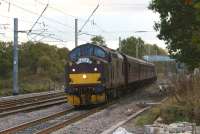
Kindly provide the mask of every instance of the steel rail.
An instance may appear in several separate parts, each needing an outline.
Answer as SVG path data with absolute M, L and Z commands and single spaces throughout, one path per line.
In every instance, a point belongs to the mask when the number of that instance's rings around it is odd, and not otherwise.
M 4 107 L 8 106 L 7 107 L 23 103 L 26 103 L 38 100 L 42 100 L 47 98 L 47 99 L 49 98 L 56 97 L 64 95 L 64 92 L 58 92 L 60 93 L 55 93 L 42 95 L 36 96 L 28 97 L 17 99 L 4 100 L 0 101 L 0 107 Z
M 63 96 L 54 98 L 51 99 L 47 99 L 40 101 L 33 102 L 27 103 L 20 105 L 16 105 L 8 107 L 5 107 L 1 108 L 0 106 L 0 110 L 1 112 L 0 113 L 5 111 L 9 111 L 18 109 L 30 106 L 38 105 L 44 103 L 55 101 L 62 100 L 64 100 L 66 98 Z
M 35 133 L 36 134 L 48 134 L 56 131 L 69 125 L 80 120 L 89 116 L 97 112 L 110 106 L 111 105 L 117 104 L 116 103 L 116 101 L 112 102 L 108 104 L 101 107 L 96 108 L 91 110 L 91 111 L 86 112 L 79 115 L 75 115 L 71 117 L 72 118 L 66 120 L 62 122 L 49 127 L 49 128 L 44 129 Z M 147 110 L 151 108 L 151 106 L 147 106 L 147 107 L 142 109 L 142 108 L 135 112 L 134 111 L 134 116 L 132 117 L 132 116 L 128 118 L 134 118 L 137 114 L 138 115 Z M 163 99 L 162 101 L 160 101 L 161 103 L 167 100 L 167 98 Z
M 37 132 L 34 134 L 48 134 L 60 129 L 65 127 L 71 124 L 80 120 L 89 116 L 102 110 L 108 107 L 109 106 L 114 104 L 115 103 L 111 103 L 100 107 L 98 107 L 86 112 L 78 114 L 79 115 L 74 115 L 68 119 L 60 123 L 54 124 L 56 125 L 50 126 L 50 127 Z
M 0 131 L 0 134 L 4 134 L 15 133 L 19 132 L 19 131 L 27 128 L 41 123 L 55 118 L 58 117 L 59 117 L 74 111 L 74 108 L 69 108 L 69 109 L 59 112 L 58 112 L 54 114 L 52 114 L 48 116 L 41 118 L 28 122 L 18 125 L 17 125 L 13 127 L 11 127 L 7 129 Z
M 0 117 L 1 117 L 13 114 L 21 112 L 26 112 L 39 109 L 51 106 L 60 104 L 65 103 L 66 103 L 66 100 L 59 100 L 59 101 L 47 103 L 39 105 L 33 106 L 28 107 L 24 108 L 11 111 L 8 111 L 0 113 Z

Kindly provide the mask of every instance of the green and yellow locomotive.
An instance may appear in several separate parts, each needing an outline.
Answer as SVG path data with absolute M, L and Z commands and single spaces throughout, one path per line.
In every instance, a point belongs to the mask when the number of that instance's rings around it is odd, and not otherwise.
M 66 67 L 66 86 L 65 91 L 67 95 L 67 102 L 75 106 L 89 105 L 94 104 L 104 103 L 108 101 L 108 100 L 112 98 L 118 97 L 127 89 L 124 87 L 132 86 L 132 84 L 140 83 L 146 81 L 152 81 L 156 79 L 155 68 L 153 64 L 127 56 L 116 51 L 103 46 L 99 46 L 92 44 L 88 43 L 75 48 L 69 54 L 69 62 Z

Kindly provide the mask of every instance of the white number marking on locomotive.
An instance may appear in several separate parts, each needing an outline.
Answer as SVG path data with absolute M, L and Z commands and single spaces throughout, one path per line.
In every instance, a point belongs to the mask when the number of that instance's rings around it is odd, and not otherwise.
M 77 62 L 76 63 L 76 64 L 87 63 L 92 64 L 92 61 L 88 58 L 79 58 Z

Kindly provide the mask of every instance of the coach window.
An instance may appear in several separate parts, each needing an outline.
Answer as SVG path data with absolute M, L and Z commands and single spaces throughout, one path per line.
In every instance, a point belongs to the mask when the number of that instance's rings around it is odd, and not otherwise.
M 98 47 L 95 47 L 94 55 L 101 58 L 106 58 L 106 54 L 104 50 Z
M 71 52 L 69 56 L 72 61 L 73 61 L 77 60 L 80 56 L 80 52 L 81 54 L 80 49 L 81 48 L 77 48 L 75 49 Z

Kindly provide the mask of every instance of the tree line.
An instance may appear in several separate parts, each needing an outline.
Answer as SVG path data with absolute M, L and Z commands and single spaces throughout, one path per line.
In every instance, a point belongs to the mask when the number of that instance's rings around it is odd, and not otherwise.
M 121 48 L 116 49 L 119 51 L 121 49 L 122 52 L 130 56 L 135 57 L 142 59 L 144 57 L 142 56 L 149 55 L 167 55 L 167 51 L 163 49 L 160 47 L 159 47 L 155 44 L 152 45 L 144 42 L 141 38 L 137 38 L 133 36 L 129 36 L 131 37 L 126 38 L 121 41 Z M 92 43 L 96 44 L 97 45 L 106 45 L 106 43 L 105 39 L 101 36 L 96 36 L 92 38 L 91 39 Z M 136 54 L 137 53 L 139 54 Z
M 21 44 L 18 49 L 19 51 L 19 74 L 23 76 L 34 75 L 46 75 L 52 78 L 52 79 L 56 79 L 56 74 L 63 74 L 64 72 L 64 68 L 69 50 L 66 48 L 57 48 L 56 46 L 52 46 L 44 43 L 38 42 L 37 43 L 31 42 L 27 42 Z M 7 79 L 11 77 L 12 75 L 13 57 L 12 48 L 13 50 L 12 43 L 10 42 L 0 42 L 0 79 Z
M 141 59 L 144 57 L 142 56 L 149 55 L 167 55 L 167 54 L 166 50 L 163 49 L 159 47 L 155 44 L 154 45 L 148 44 L 146 44 L 141 38 L 137 38 L 132 36 L 122 40 L 121 45 L 121 51 L 126 54 L 131 56 L 135 57 L 139 56 L 137 57 Z

